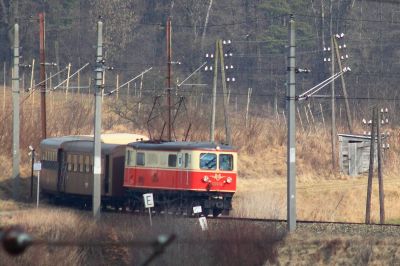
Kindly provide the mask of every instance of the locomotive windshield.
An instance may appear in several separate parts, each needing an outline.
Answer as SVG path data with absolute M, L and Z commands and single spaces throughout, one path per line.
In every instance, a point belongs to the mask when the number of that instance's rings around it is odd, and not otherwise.
M 233 156 L 230 154 L 220 154 L 219 157 L 219 168 L 220 170 L 231 171 L 233 170 Z
M 214 170 L 216 169 L 217 161 L 217 155 L 213 153 L 201 153 L 200 156 L 200 168 L 203 169 L 210 170 Z

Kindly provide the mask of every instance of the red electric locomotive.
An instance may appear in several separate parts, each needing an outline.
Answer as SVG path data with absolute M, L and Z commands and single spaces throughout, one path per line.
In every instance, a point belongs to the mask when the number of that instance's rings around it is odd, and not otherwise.
M 133 204 L 137 203 L 141 204 L 142 193 L 152 192 L 155 198 L 156 208 L 165 209 L 175 208 L 179 210 L 190 207 L 201 205 L 206 214 L 218 215 L 222 212 L 226 214 L 231 208 L 232 197 L 236 190 L 237 168 L 237 151 L 230 146 L 206 142 L 134 142 L 127 145 L 125 160 L 124 186 L 129 194 Z

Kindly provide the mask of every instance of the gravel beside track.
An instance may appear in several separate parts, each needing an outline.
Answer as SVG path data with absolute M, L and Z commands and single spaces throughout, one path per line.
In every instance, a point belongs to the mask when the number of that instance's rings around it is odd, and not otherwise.
M 385 236 L 398 237 L 400 236 L 400 225 L 394 224 L 386 224 L 382 225 L 378 224 L 349 223 L 341 222 L 330 222 L 308 221 L 297 221 L 296 233 L 310 232 L 316 234 L 346 235 L 370 236 L 383 237 Z M 229 221 L 242 222 L 246 223 L 250 222 L 276 226 L 279 231 L 287 231 L 287 224 L 285 220 L 261 219 L 245 218 L 225 217 L 211 218 L 207 219 L 212 223 L 212 220 L 217 220 L 219 221 L 224 220 Z

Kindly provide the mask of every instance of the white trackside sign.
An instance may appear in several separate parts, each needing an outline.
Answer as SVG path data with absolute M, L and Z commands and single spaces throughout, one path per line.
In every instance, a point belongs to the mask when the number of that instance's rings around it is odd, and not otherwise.
M 193 209 L 193 213 L 195 214 L 203 212 L 202 211 L 202 207 L 200 206 L 194 206 Z
M 33 165 L 33 170 L 36 171 L 41 171 L 41 162 L 39 161 L 40 162 L 35 162 Z
M 200 226 L 202 230 L 202 231 L 206 231 L 208 230 L 208 226 L 206 217 L 202 216 L 204 217 L 200 217 L 199 220 L 198 218 Z
M 146 208 L 153 208 L 154 206 L 153 193 L 145 193 L 147 194 L 143 194 L 144 201 L 145 207 Z

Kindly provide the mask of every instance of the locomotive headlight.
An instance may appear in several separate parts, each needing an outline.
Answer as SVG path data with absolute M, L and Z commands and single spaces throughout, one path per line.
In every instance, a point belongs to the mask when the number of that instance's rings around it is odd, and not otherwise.
M 202 180 L 205 182 L 209 182 L 209 177 L 208 176 L 204 176 Z
M 231 177 L 227 177 L 226 179 L 226 183 L 230 184 L 232 182 L 232 178 Z

